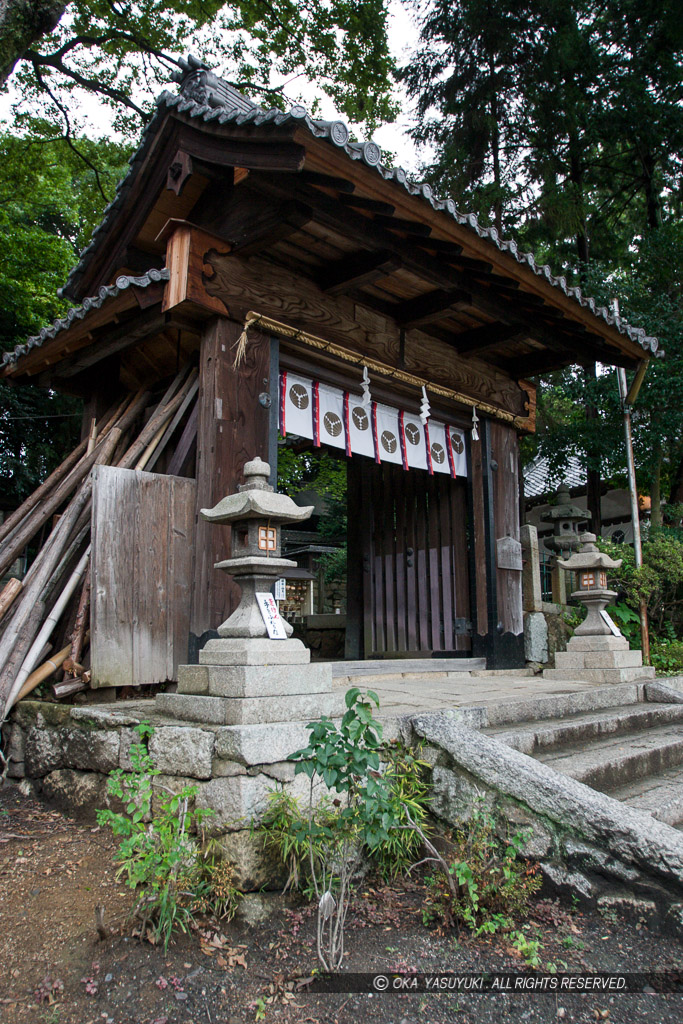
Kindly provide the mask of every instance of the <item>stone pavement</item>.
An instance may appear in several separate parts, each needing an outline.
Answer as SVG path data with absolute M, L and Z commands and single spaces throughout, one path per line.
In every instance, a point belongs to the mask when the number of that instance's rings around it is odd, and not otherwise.
M 333 664 L 333 686 L 344 691 L 354 685 L 374 690 L 379 697 L 381 714 L 388 717 L 411 715 L 416 713 L 450 708 L 498 704 L 504 702 L 570 694 L 598 688 L 596 683 L 584 681 L 550 680 L 527 670 L 512 672 L 501 670 L 481 670 L 438 673 L 426 672 L 366 674 L 356 677 L 336 674 Z

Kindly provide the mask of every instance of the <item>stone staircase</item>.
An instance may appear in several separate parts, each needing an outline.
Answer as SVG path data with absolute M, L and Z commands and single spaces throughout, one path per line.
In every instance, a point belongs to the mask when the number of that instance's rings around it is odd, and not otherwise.
M 562 716 L 532 718 L 529 708 L 521 709 L 519 721 L 509 720 L 516 712 L 508 707 L 508 721 L 483 729 L 485 733 L 563 774 L 676 828 L 683 830 L 683 694 L 673 689 L 670 693 L 671 703 L 666 703 L 667 693 L 658 686 L 655 703 L 648 701 L 648 682 L 638 685 L 615 686 L 612 697 L 601 688 L 600 707 L 586 708 L 584 694 L 573 708 L 571 698 L 564 698 Z M 544 707 L 545 715 L 552 714 L 553 708 L 551 702 Z

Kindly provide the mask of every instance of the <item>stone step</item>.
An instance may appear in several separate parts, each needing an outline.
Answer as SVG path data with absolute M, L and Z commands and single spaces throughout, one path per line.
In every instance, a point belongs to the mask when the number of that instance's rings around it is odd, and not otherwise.
M 489 735 L 530 756 L 537 756 L 539 752 L 589 742 L 611 736 L 618 736 L 683 721 L 683 705 L 651 704 L 644 703 L 617 706 L 612 708 L 595 710 L 538 722 L 523 723 L 513 728 L 499 726 L 483 730 Z
M 377 676 L 392 675 L 390 676 L 419 675 L 435 673 L 469 672 L 473 670 L 486 670 L 486 662 L 484 658 L 391 658 L 357 661 L 340 661 L 331 663 L 333 677 Z
M 671 725 L 650 730 L 646 730 L 596 741 L 584 750 L 570 749 L 543 751 L 536 758 L 550 767 L 595 789 L 609 793 L 619 786 L 660 772 L 673 766 L 683 764 L 683 728 L 679 725 Z
M 636 809 L 650 814 L 658 820 L 679 828 L 683 827 L 683 766 L 676 765 L 656 774 L 618 787 L 610 792 L 610 796 L 623 802 Z
M 526 722 L 538 722 L 601 709 L 612 708 L 623 705 L 635 704 L 643 700 L 643 683 L 626 683 L 599 687 L 591 687 L 559 693 L 530 696 L 513 700 L 504 700 L 487 706 L 487 719 L 490 727 Z M 543 687 L 543 680 L 539 678 L 539 688 Z
M 598 684 L 620 683 L 653 679 L 655 675 L 655 667 L 645 666 L 630 666 L 632 667 L 580 669 L 571 670 L 567 669 L 545 669 L 542 676 L 546 679 L 565 681 L 580 679 Z

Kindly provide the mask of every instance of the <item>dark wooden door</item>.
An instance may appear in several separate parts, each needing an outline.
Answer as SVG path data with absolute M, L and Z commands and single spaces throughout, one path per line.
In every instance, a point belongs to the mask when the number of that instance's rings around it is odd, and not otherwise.
M 430 475 L 420 470 L 404 471 L 401 466 L 390 464 L 377 465 L 363 458 L 361 476 L 361 506 L 358 510 L 362 552 L 364 653 L 367 659 L 470 651 L 471 641 L 464 631 L 470 615 L 469 596 L 466 483 L 443 474 Z M 357 512 L 349 508 L 349 517 Z

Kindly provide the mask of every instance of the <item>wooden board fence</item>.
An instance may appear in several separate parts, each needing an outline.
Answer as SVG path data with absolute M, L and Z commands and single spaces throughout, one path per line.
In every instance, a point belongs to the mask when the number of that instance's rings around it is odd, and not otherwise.
M 149 684 L 177 679 L 177 667 L 186 661 L 189 630 L 196 481 L 190 479 L 101 466 L 96 468 L 93 482 L 91 636 L 93 687 Z

